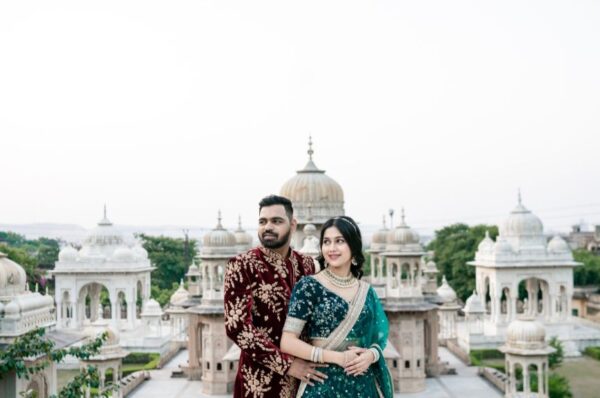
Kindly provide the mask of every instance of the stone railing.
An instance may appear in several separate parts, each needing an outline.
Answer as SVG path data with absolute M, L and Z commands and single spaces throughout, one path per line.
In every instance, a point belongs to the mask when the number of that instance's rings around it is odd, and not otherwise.
M 503 393 L 506 391 L 506 386 L 508 378 L 505 374 L 493 368 L 485 367 L 480 367 L 478 371 L 479 375 L 487 380 Z
M 123 397 L 127 396 L 138 386 L 146 380 L 150 379 L 150 373 L 147 371 L 137 371 L 120 380 L 120 387 Z
M 168 350 L 164 355 L 162 355 L 157 365 L 157 369 L 160 369 L 178 354 L 180 350 L 184 349 L 186 347 L 186 343 L 184 342 L 172 342 L 171 345 Z
M 470 360 L 469 354 L 461 347 L 459 345 L 456 339 L 449 339 L 445 341 L 445 344 L 448 350 L 458 357 L 463 363 L 467 365 L 471 365 Z

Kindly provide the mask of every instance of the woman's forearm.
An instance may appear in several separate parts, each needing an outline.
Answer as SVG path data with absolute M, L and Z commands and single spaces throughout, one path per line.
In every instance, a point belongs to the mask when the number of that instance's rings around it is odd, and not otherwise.
M 281 338 L 280 349 L 285 353 L 310 361 L 314 346 L 302 341 L 299 337 L 292 333 L 284 331 Z M 323 350 L 323 361 L 326 363 L 339 364 L 337 365 L 343 364 L 343 353 L 330 350 Z

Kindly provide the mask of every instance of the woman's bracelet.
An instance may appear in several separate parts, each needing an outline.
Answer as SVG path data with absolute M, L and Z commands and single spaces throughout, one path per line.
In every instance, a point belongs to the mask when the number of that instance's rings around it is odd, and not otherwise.
M 368 350 L 373 353 L 374 358 L 373 363 L 377 362 L 378 361 L 380 357 L 380 353 L 378 349 L 374 348 L 369 348 Z
M 311 362 L 318 363 L 324 363 L 324 353 L 322 348 L 313 346 L 311 352 L 311 359 L 310 357 Z

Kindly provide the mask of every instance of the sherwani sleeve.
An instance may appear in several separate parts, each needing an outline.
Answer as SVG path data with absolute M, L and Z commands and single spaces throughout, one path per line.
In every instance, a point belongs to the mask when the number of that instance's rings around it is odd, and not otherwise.
M 293 360 L 289 355 L 282 353 L 277 345 L 253 324 L 251 312 L 253 304 L 252 290 L 256 283 L 250 275 L 252 271 L 240 258 L 234 258 L 229 261 L 225 277 L 225 289 L 224 293 L 225 311 L 225 326 L 228 337 L 238 345 L 242 351 L 248 355 L 256 363 L 261 364 L 272 371 L 283 376 L 288 370 Z

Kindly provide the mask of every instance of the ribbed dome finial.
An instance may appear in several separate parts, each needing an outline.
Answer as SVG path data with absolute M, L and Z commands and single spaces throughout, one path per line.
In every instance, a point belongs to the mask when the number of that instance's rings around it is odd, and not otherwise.
M 383 229 L 386 229 L 387 228 L 386 223 L 386 217 L 385 213 L 382 217 L 382 223 Z
M 309 135 L 309 148 L 307 152 L 309 156 L 309 160 L 313 161 L 312 160 L 312 155 L 314 154 L 314 150 L 312 148 L 313 143 L 312 141 L 312 137 L 313 136 Z
M 403 206 L 401 209 L 401 225 L 406 225 L 405 218 L 405 210 Z
M 521 205 L 522 205 L 522 196 L 520 186 L 518 189 L 518 204 Z

